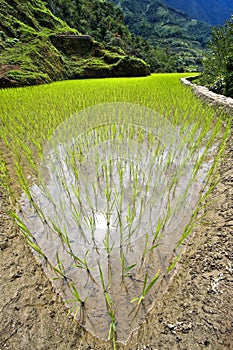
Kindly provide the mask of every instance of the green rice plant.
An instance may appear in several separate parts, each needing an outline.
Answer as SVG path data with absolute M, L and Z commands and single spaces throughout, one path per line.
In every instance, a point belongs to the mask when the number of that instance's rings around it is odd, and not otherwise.
M 86 318 L 86 300 L 79 297 L 85 294 L 85 288 L 94 288 L 96 298 L 100 298 L 103 292 L 107 312 L 106 321 L 109 326 L 109 333 L 99 335 L 112 341 L 114 347 L 117 338 L 124 338 L 124 334 L 119 334 L 120 326 L 116 330 L 116 318 L 119 325 L 125 316 L 125 311 L 120 305 L 116 309 L 117 295 L 122 293 L 122 306 L 130 300 L 135 304 L 136 314 L 140 312 L 140 318 L 144 317 L 144 309 L 150 308 L 150 299 L 145 296 L 154 289 L 159 273 L 154 273 L 160 268 L 163 275 L 172 271 L 179 258 L 181 247 L 200 218 L 199 209 L 205 207 L 209 195 L 218 181 L 215 175 L 216 165 L 221 156 L 231 125 L 223 115 L 195 98 L 190 90 L 180 84 L 179 79 L 187 74 L 158 74 L 145 78 L 99 79 L 97 85 L 95 80 L 69 81 L 22 89 L 6 89 L 0 91 L 1 116 L 0 123 L 0 162 L 1 182 L 12 185 L 11 192 L 18 201 L 20 187 L 25 193 L 23 200 L 26 204 L 18 214 L 19 220 L 15 218 L 30 246 L 41 257 L 47 259 L 60 280 L 66 279 L 66 271 L 61 261 L 70 262 L 70 269 L 76 268 L 72 281 L 68 281 L 63 289 L 73 294 L 80 311 L 81 323 L 90 322 L 88 327 L 98 331 L 98 324 L 92 327 L 91 322 L 96 322 L 91 305 L 92 296 L 90 295 L 90 307 Z M 61 255 L 44 257 L 46 244 L 52 244 L 51 236 L 62 245 Z M 159 243 L 166 243 L 166 234 L 170 229 L 171 251 L 165 253 L 161 264 Z M 138 324 L 136 318 L 128 322 L 127 333 Z M 38 219 L 44 228 L 44 234 L 37 234 L 36 229 Z M 177 220 L 185 213 L 189 219 L 183 223 Z M 192 192 L 198 181 L 202 183 L 193 197 Z M 87 283 L 76 284 L 82 278 L 87 278 Z M 100 276 L 100 284 L 96 277 L 96 271 Z M 78 314 L 76 307 L 72 312 Z M 37 202 L 38 193 L 41 203 Z M 107 282 L 103 279 L 106 272 Z M 127 287 L 122 289 L 121 282 Z M 121 110 L 122 104 L 127 108 Z M 34 216 L 36 221 L 34 230 Z
M 129 301 L 132 303 L 137 302 L 137 303 L 134 308 L 130 311 L 129 316 L 134 313 L 133 319 L 131 320 L 134 320 L 138 314 L 141 306 L 146 296 L 152 288 L 158 279 L 159 278 L 160 270 L 158 270 L 154 277 L 153 277 L 149 283 L 148 285 L 147 283 L 148 277 L 148 273 L 146 272 L 143 283 L 143 288 L 140 296 L 139 297 L 135 297 Z
M 60 238 L 63 246 L 64 248 L 68 248 L 68 252 L 72 253 L 72 249 L 70 243 L 69 237 L 65 228 L 64 229 L 63 231 L 55 222 L 52 222 L 52 227 L 54 232 L 59 235 Z
M 228 123 L 225 128 L 225 131 L 221 138 L 218 152 L 213 161 L 211 168 L 208 170 L 207 179 L 210 180 L 213 173 L 216 168 L 216 167 L 219 163 L 223 153 L 224 149 L 225 149 L 227 140 L 230 134 L 231 127 L 230 123 Z M 211 191 L 212 190 L 208 191 L 211 192 Z
M 34 202 L 33 198 L 31 194 L 30 187 L 26 179 L 25 178 L 22 167 L 21 167 L 20 163 L 16 161 L 15 163 L 16 173 L 18 177 L 19 182 L 24 192 L 27 196 L 30 202 L 33 203 L 35 203 Z
M 80 317 L 79 319 L 81 324 L 84 325 L 85 325 L 87 317 L 87 311 L 86 302 L 88 298 L 89 297 L 87 297 L 83 299 L 80 296 L 77 289 L 72 281 L 69 281 L 69 285 L 70 289 L 71 290 L 74 297 L 74 299 L 67 300 L 66 303 L 74 303 L 78 304 L 78 308 L 77 306 L 72 307 L 70 311 L 70 313 L 74 312 L 74 318 L 76 318 L 79 311 L 80 311 Z
M 9 214 L 10 214 L 10 215 L 15 221 L 17 225 L 21 230 L 21 231 L 27 240 L 28 237 L 29 238 L 33 239 L 33 236 L 29 229 L 27 227 L 17 214 L 16 215 L 15 211 L 11 210 Z
M 149 235 L 147 232 L 145 236 L 145 241 L 143 251 L 141 257 L 141 259 L 139 271 L 141 271 L 142 268 L 144 264 L 146 255 L 147 255 L 148 251 L 148 245 Z
M 158 221 L 155 232 L 154 232 L 152 245 L 154 246 L 155 243 L 158 239 L 159 238 L 159 234 L 162 234 L 165 224 L 166 223 L 162 222 L 161 218 L 159 216 Z
M 117 334 L 115 318 L 115 314 L 114 310 L 110 310 L 112 311 L 109 311 L 109 315 L 111 318 L 111 322 L 109 326 L 108 337 L 108 341 L 112 340 L 113 350 L 115 350 L 117 349 L 116 344 Z
M 112 312 L 111 311 L 113 307 L 113 302 L 108 292 L 108 289 L 110 282 L 109 280 L 108 284 L 105 283 L 103 273 L 99 260 L 98 261 L 98 266 L 100 277 L 102 289 L 103 291 L 106 304 L 106 305 L 108 312 Z
M 110 232 L 108 222 L 110 221 L 107 221 L 107 225 L 108 225 L 106 232 L 105 237 L 103 241 L 104 247 L 106 251 L 107 255 L 107 259 L 109 260 L 111 255 L 111 253 L 114 247 L 114 241 L 111 245 L 110 238 Z
M 10 181 L 9 176 L 6 165 L 5 161 L 3 160 L 3 156 L 0 151 L 0 186 L 6 189 L 7 193 L 12 200 L 14 198 L 13 195 L 10 185 Z
M 107 228 L 105 236 L 103 242 L 105 250 L 107 254 L 108 273 L 108 277 L 110 281 L 112 275 L 111 260 L 111 253 L 114 247 L 114 241 L 111 245 L 110 238 L 110 227 L 108 219 L 107 220 Z
M 13 211 L 11 209 L 10 214 L 10 216 L 14 219 L 24 236 L 25 237 L 28 244 L 34 252 L 35 252 L 47 263 L 49 263 L 47 257 L 37 243 L 34 237 L 23 222 L 21 220 L 17 214 Z
M 58 252 L 56 252 L 57 267 L 53 267 L 54 272 L 55 272 L 58 277 L 54 278 L 54 280 L 57 279 L 61 279 L 66 283 L 68 283 L 69 280 L 66 274 L 66 270 L 64 266 L 59 257 Z
M 97 283 L 91 271 L 91 267 L 89 265 L 87 261 L 87 257 L 89 252 L 89 250 L 87 250 L 84 255 L 84 258 L 82 259 L 76 256 L 74 253 L 70 253 L 70 254 L 74 260 L 75 264 L 75 265 L 77 268 L 85 270 L 87 274 L 88 278 L 90 278 L 93 283 L 97 285 Z
M 120 243 L 119 247 L 121 251 L 122 250 L 124 242 L 124 232 L 123 228 L 124 230 L 122 219 L 122 210 L 117 208 L 116 207 L 117 213 L 118 222 L 119 228 Z
M 89 228 L 90 228 L 92 240 L 94 246 L 96 247 L 95 235 L 96 227 L 96 221 L 95 217 L 94 210 L 93 210 L 91 215 L 89 216 L 84 216 L 84 220 L 86 223 L 88 227 Z
M 133 298 L 130 302 L 132 303 L 136 301 L 138 305 L 139 306 L 143 301 L 148 293 L 152 288 L 158 279 L 160 274 L 160 270 L 159 269 L 154 277 L 153 277 L 149 283 L 150 284 L 147 284 L 148 274 L 147 272 L 145 275 L 143 284 L 143 288 L 140 296 L 138 297 Z
M 108 290 L 108 285 L 105 283 L 102 269 L 99 261 L 98 260 L 98 265 L 101 283 L 103 291 L 107 309 L 108 310 L 108 314 L 111 318 L 111 322 L 110 322 L 108 334 L 108 341 L 112 340 L 113 348 L 114 349 L 116 349 L 116 342 L 117 332 L 116 327 L 115 316 L 114 305 L 112 300 L 107 290 Z
M 171 261 L 171 263 L 166 271 L 166 275 L 167 274 L 175 267 L 177 262 L 179 261 L 180 257 L 181 254 L 178 254 L 173 261 L 172 263 Z
M 27 241 L 27 242 L 32 249 L 34 251 L 42 258 L 47 262 L 48 262 L 48 260 L 46 256 L 42 250 L 34 240 L 33 240 L 28 236 L 26 237 Z
M 130 244 L 130 240 L 132 236 L 137 228 L 132 229 L 133 225 L 135 222 L 136 212 L 136 208 L 134 204 L 132 209 L 130 203 L 128 206 L 128 214 L 126 215 L 127 227 L 128 232 L 127 236 L 127 240 L 128 244 Z
M 72 191 L 75 196 L 76 200 L 77 199 L 79 207 L 81 212 L 85 212 L 83 210 L 83 206 L 81 196 L 80 188 L 78 186 L 74 186 L 74 185 L 70 188 L 72 188 Z M 75 208 L 75 212 L 77 212 L 76 210 L 76 206 L 72 204 L 72 207 Z
M 0 154 L 0 183 L 1 187 L 6 187 L 6 186 L 7 180 L 6 182 L 7 177 L 7 173 L 4 161 L 2 161 L 1 156 Z
M 138 265 L 135 263 L 128 266 L 125 266 L 125 255 L 123 249 L 121 249 L 120 252 L 121 268 L 121 278 L 123 282 L 124 278 L 129 277 L 132 275 L 132 270 Z

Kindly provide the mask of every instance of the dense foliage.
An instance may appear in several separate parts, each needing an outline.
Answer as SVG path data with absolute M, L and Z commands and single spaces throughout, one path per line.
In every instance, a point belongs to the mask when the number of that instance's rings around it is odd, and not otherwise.
M 52 12 L 64 20 L 71 26 L 77 29 L 82 33 L 92 35 L 96 40 L 101 41 L 108 45 L 123 49 L 127 54 L 134 55 L 145 60 L 151 66 L 151 71 L 162 72 L 182 71 L 187 70 L 192 71 L 200 68 L 204 49 L 210 33 L 209 26 L 191 19 L 186 15 L 174 10 L 170 9 L 160 1 L 145 0 L 136 2 L 131 0 L 126 1 L 72 0 L 46 0 Z
M 25 0 L 22 2 L 19 0 L 11 0 L 11 2 L 5 0 L 1 0 L 0 25 L 0 86 L 3 87 L 29 85 L 50 82 L 56 80 L 80 78 L 147 75 L 149 71 L 147 65 L 141 60 L 129 57 L 121 50 L 108 48 L 107 50 L 103 44 L 96 41 L 89 37 L 82 37 L 78 31 L 56 16 L 49 10 L 41 0 Z
M 139 35 L 145 39 L 150 46 L 143 46 L 143 58 L 147 60 L 151 65 L 153 71 L 192 71 L 199 70 L 201 66 L 201 59 L 207 43 L 210 37 L 210 26 L 206 23 L 191 19 L 189 16 L 177 10 L 167 7 L 161 0 L 111 0 L 124 11 L 125 21 L 133 35 Z M 136 51 L 140 54 L 140 50 Z
M 227 96 L 233 97 L 233 16 L 230 20 L 226 21 L 224 26 L 218 27 L 213 28 L 212 33 L 212 40 L 210 46 L 211 52 L 204 60 L 204 70 L 200 79 L 201 83 L 207 86 L 211 90 L 218 93 L 223 94 Z
M 69 31 L 73 31 L 67 24 L 52 14 L 44 5 L 42 1 L 31 0 L 22 2 L 18 0 L 7 1 L 1 0 L 0 25 L 0 53 L 1 81 L 0 83 L 2 87 L 6 86 L 29 85 L 63 78 L 65 74 L 60 54 L 53 46 L 49 40 L 49 34 Z
M 124 40 L 130 36 L 130 33 L 124 22 L 124 17 L 122 11 L 109 2 L 96 0 L 46 0 L 47 3 L 52 12 L 67 22 L 71 26 L 78 29 L 81 33 L 93 36 L 96 40 L 111 44 L 118 39 L 118 46 L 120 46 L 120 39 Z

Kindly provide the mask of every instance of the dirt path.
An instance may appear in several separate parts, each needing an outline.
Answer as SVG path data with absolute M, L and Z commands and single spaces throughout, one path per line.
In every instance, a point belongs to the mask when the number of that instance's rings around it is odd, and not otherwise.
M 233 349 L 233 285 L 232 281 L 233 267 L 233 140 L 231 135 L 219 169 L 221 180 L 209 198 L 211 202 L 207 210 L 205 217 L 195 229 L 195 235 L 190 241 L 186 252 L 179 264 L 179 270 L 167 292 L 157 304 L 145 323 L 132 337 L 128 345 L 120 348 L 125 349 L 191 350 L 206 349 L 220 350 L 227 349 Z M 0 331 L 0 349 L 19 350 L 33 350 L 112 349 L 111 344 L 107 344 L 96 339 L 84 331 L 75 320 L 67 316 L 67 311 L 54 291 L 42 270 L 35 260 L 26 244 L 24 239 L 7 215 L 8 205 L 5 193 L 1 189 L 0 194 Z

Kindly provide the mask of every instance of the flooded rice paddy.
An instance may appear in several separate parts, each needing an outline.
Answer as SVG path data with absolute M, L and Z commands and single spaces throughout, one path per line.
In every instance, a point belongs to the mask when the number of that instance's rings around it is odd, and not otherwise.
M 195 148 L 191 148 L 191 138 L 199 139 L 202 129 L 192 133 L 192 125 L 182 135 L 179 126 L 173 126 L 164 118 L 150 109 L 137 105 L 126 103 L 110 103 L 89 108 L 78 113 L 56 129 L 44 150 L 39 180 L 31 188 L 31 202 L 24 194 L 21 199 L 21 218 L 31 233 L 34 241 L 43 253 L 40 261 L 66 305 L 85 328 L 103 339 L 126 341 L 131 331 L 140 326 L 155 301 L 163 291 L 161 281 L 170 269 L 172 263 L 183 249 L 182 235 L 189 222 L 196 207 L 209 170 L 211 168 L 215 145 L 206 150 L 208 135 Z

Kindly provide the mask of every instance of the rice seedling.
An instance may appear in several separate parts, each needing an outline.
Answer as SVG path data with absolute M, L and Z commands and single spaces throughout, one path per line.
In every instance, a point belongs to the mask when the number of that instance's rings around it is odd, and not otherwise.
M 61 288 L 61 281 L 65 282 L 60 292 L 67 305 L 75 303 L 71 310 L 81 323 L 101 337 L 112 342 L 114 349 L 118 340 L 124 341 L 131 330 L 143 322 L 152 300 L 156 300 L 161 276 L 171 275 L 185 243 L 199 217 L 198 212 L 218 180 L 213 179 L 214 170 L 223 150 L 229 130 L 229 123 L 220 115 L 212 108 L 205 106 L 192 95 L 191 91 L 179 83 L 180 74 L 162 74 L 145 78 L 99 79 L 97 85 L 96 80 L 60 82 L 43 86 L 1 91 L 0 147 L 1 157 L 0 165 L 1 181 L 10 186 L 9 178 L 15 179 L 11 191 L 22 211 L 13 216 L 32 249 L 49 264 L 55 276 L 53 283 L 57 289 Z M 22 189 L 25 194 L 21 197 Z M 96 313 L 102 316 L 97 318 Z
M 72 291 L 72 293 L 74 297 L 74 299 L 68 300 L 65 302 L 70 303 L 75 303 L 79 305 L 77 306 L 73 306 L 75 307 L 71 308 L 70 313 L 74 312 L 74 317 L 76 318 L 77 315 L 80 310 L 80 317 L 79 319 L 81 324 L 85 326 L 87 315 L 86 300 L 88 299 L 87 297 L 83 299 L 81 299 L 77 289 L 76 288 L 72 281 L 69 281 L 69 286 Z
M 117 347 L 116 346 L 117 332 L 115 320 L 115 313 L 112 309 L 110 312 L 109 310 L 109 315 L 111 318 L 111 322 L 109 326 L 108 339 L 108 341 L 112 340 L 113 349 L 116 350 Z
M 104 296 L 106 302 L 106 306 L 109 313 L 112 309 L 113 302 L 108 292 L 109 282 L 110 282 L 109 280 L 108 284 L 105 283 L 103 273 L 100 262 L 98 260 L 98 266 L 99 272 L 102 288 L 104 295 Z
M 124 278 L 131 276 L 132 270 L 138 265 L 135 263 L 128 266 L 125 266 L 125 255 L 123 249 L 121 249 L 120 257 L 121 261 L 121 277 L 123 282 Z
M 88 277 L 93 283 L 97 284 L 97 283 L 91 272 L 92 268 L 89 265 L 87 261 L 87 258 L 89 251 L 88 249 L 85 253 L 84 257 L 83 259 L 79 258 L 75 255 L 72 253 L 71 255 L 73 258 L 75 262 L 75 266 L 80 269 L 80 268 L 86 271 Z
M 144 279 L 142 292 L 140 296 L 138 297 L 133 298 L 130 302 L 132 303 L 136 301 L 139 306 L 143 301 L 145 297 L 153 286 L 159 277 L 160 270 L 158 270 L 156 274 L 149 283 L 147 286 L 148 275 L 146 272 Z
M 158 270 L 154 277 L 151 280 L 147 285 L 148 275 L 148 274 L 146 271 L 143 283 L 143 288 L 140 296 L 139 297 L 135 297 L 129 301 L 132 303 L 137 302 L 137 304 L 130 313 L 129 316 L 135 311 L 135 313 L 133 317 L 133 319 L 136 317 L 139 311 L 140 307 L 144 300 L 146 296 L 159 278 L 160 270 Z
M 58 253 L 56 251 L 57 266 L 52 268 L 54 269 L 54 271 L 58 277 L 54 278 L 55 279 L 61 279 L 66 283 L 68 283 L 68 278 L 66 274 L 66 270 L 64 266 L 59 257 Z

